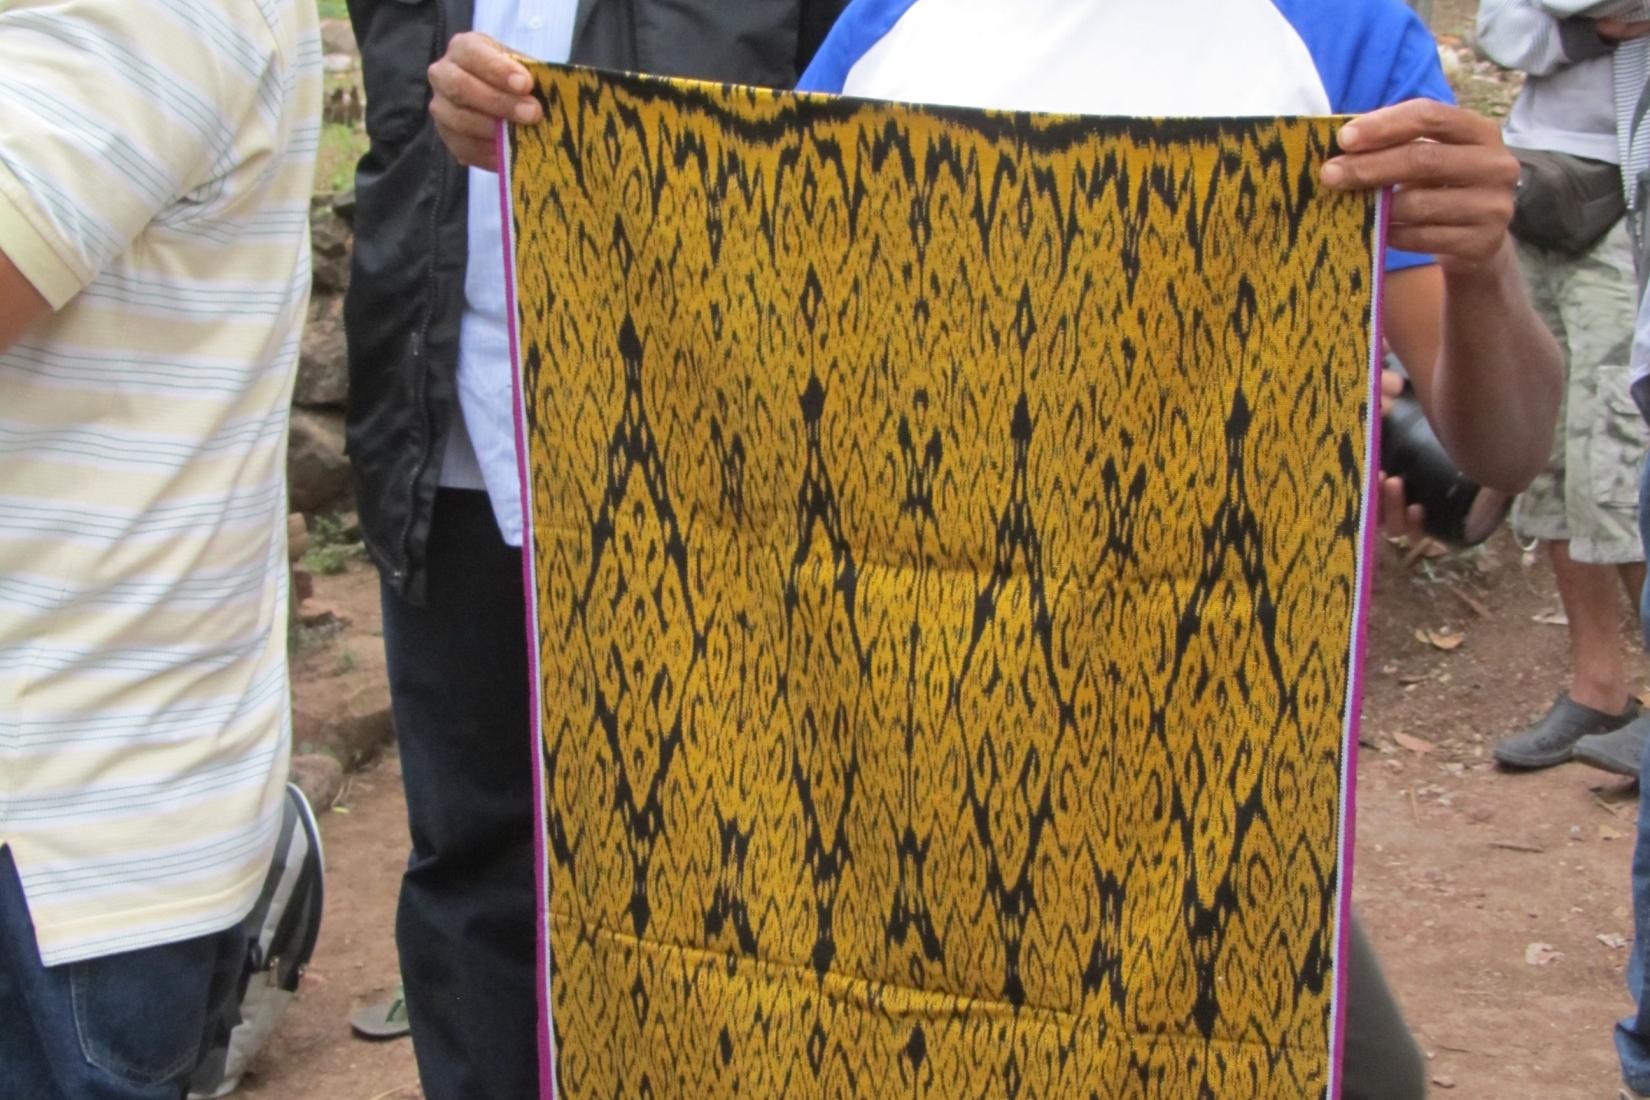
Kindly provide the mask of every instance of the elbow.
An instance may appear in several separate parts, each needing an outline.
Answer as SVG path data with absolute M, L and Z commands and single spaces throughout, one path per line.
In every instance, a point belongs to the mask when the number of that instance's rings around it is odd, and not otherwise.
M 1459 449 L 1445 448 L 1461 455 L 1456 461 L 1462 473 L 1480 486 L 1514 496 L 1523 492 L 1547 466 L 1551 435 L 1550 430 L 1544 437 L 1545 443 L 1534 437 L 1528 447 Z
M 1560 413 L 1563 388 L 1563 371 L 1555 347 L 1551 362 L 1544 362 L 1525 379 L 1524 400 L 1511 416 L 1483 417 L 1481 409 L 1468 412 L 1473 427 L 1463 434 L 1457 460 L 1464 474 L 1486 487 L 1510 494 L 1522 493 L 1548 465 Z
M 1514 496 L 1523 492 L 1545 468 L 1547 457 L 1543 454 L 1535 461 L 1528 455 L 1512 455 L 1496 459 L 1482 459 L 1476 462 L 1463 465 L 1463 472 L 1483 487 Z

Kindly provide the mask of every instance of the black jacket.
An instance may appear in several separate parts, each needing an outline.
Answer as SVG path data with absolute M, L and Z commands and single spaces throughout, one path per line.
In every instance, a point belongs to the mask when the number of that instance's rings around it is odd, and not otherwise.
M 473 20 L 473 0 L 349 0 L 350 15 L 361 51 L 370 147 L 357 168 L 353 266 L 344 314 L 350 365 L 349 439 L 363 539 L 393 589 L 422 603 L 424 554 L 445 439 L 457 409 L 456 369 L 467 252 L 466 174 L 443 148 L 428 115 L 427 68 Z M 579 0 L 571 60 L 591 66 L 782 87 L 792 86 L 846 0 Z

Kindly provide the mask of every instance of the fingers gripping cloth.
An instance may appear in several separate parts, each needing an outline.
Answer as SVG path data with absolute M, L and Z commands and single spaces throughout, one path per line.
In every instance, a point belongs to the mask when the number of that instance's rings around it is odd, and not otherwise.
M 1319 192 L 1335 120 L 1098 120 L 917 108 L 535 66 L 546 122 L 508 131 L 505 151 L 540 768 L 548 1010 L 547 1097 L 1303 1097 L 1335 1094 L 1338 974 L 1350 847 L 1350 768 L 1369 543 L 1380 210 L 1377 198 Z

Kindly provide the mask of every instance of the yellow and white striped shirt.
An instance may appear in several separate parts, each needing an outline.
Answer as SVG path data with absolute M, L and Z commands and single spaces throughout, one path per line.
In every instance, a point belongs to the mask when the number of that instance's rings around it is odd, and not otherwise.
M 285 453 L 288 403 L 309 288 L 308 213 L 319 127 L 320 49 L 314 0 L 0 0 L 0 248 L 57 311 L 0 357 L 0 844 L 12 848 L 45 963 L 51 965 L 190 938 L 230 926 L 250 909 L 265 873 L 279 816 L 290 734 L 286 661 Z

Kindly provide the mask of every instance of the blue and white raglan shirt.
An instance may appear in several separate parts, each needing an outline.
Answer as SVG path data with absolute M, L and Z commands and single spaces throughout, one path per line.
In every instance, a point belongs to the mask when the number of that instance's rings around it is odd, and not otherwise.
M 852 0 L 798 84 L 800 90 L 924 104 L 1095 115 L 1164 116 L 1264 116 L 1357 114 L 1419 97 L 1454 103 L 1431 33 L 1401 0 L 1014 0 Z M 1389 250 L 1388 271 L 1431 262 L 1426 256 Z

